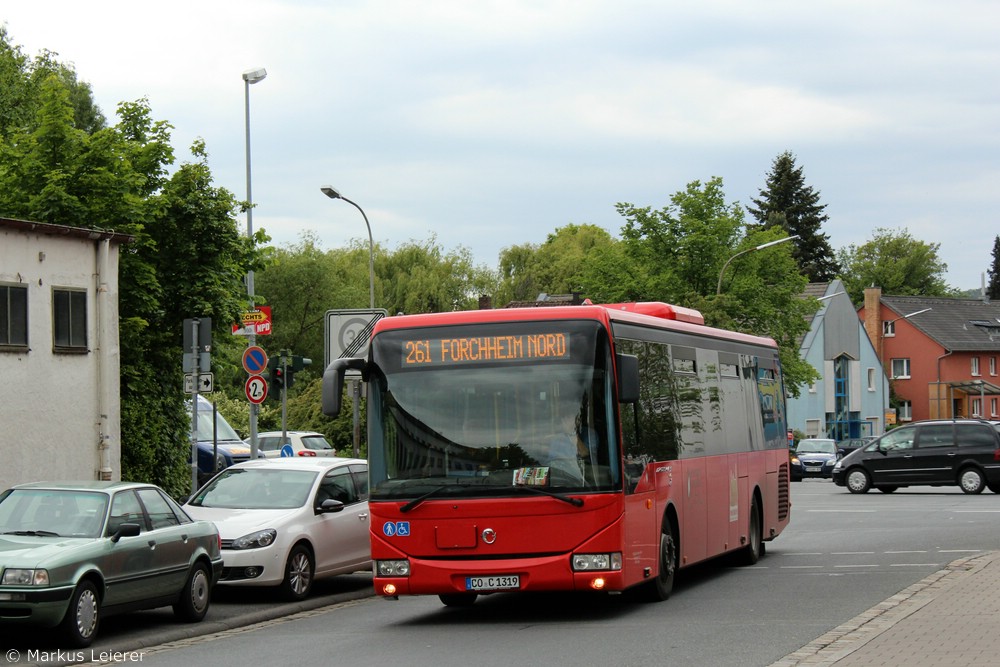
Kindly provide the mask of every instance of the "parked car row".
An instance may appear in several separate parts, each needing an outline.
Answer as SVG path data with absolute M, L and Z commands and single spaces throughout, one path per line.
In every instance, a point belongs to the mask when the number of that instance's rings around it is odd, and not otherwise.
M 65 646 L 77 648 L 91 645 L 104 616 L 171 605 L 179 620 L 198 623 L 208 613 L 213 585 L 273 586 L 287 598 L 297 600 L 307 597 L 316 578 L 369 569 L 367 463 L 362 459 L 287 457 L 248 461 L 225 468 L 182 506 L 155 485 L 124 482 L 36 483 L 15 486 L 0 495 L 0 624 L 57 629 Z

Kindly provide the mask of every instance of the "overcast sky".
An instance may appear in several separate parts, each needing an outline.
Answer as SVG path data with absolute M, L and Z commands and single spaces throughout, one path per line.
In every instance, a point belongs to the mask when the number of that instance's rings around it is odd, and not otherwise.
M 548 233 L 569 223 L 599 225 L 618 238 L 623 219 L 614 211 L 617 201 L 660 208 L 691 181 L 722 177 L 728 200 L 748 204 L 761 190 L 776 155 L 792 150 L 809 186 L 817 190 L 830 218 L 824 229 L 834 249 L 869 241 L 874 228 L 907 229 L 918 240 L 939 244 L 951 286 L 978 289 L 1000 227 L 1000 4 L 994 0 L 652 0 L 463 0 L 172 0 L 6 2 L 0 13 L 11 41 L 32 56 L 47 48 L 73 64 L 112 123 L 118 102 L 148 97 L 155 118 L 172 123 L 175 151 L 183 159 L 195 138 L 205 139 L 216 184 L 246 198 L 244 70 L 266 67 L 268 78 L 250 88 L 254 228 L 264 228 L 278 246 L 297 242 L 304 230 L 314 231 L 325 249 L 368 238 L 358 210 L 323 196 L 319 187 L 330 183 L 365 209 L 376 242 L 389 247 L 434 236 L 443 249 L 469 248 L 478 263 L 493 268 L 503 247 L 544 241 Z

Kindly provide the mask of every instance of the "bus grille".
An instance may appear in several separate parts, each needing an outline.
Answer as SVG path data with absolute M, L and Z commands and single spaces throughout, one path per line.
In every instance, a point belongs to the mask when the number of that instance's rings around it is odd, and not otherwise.
M 784 521 L 788 519 L 790 506 L 789 485 L 789 463 L 784 463 L 779 466 L 779 472 L 778 479 L 779 483 L 778 494 L 778 521 Z

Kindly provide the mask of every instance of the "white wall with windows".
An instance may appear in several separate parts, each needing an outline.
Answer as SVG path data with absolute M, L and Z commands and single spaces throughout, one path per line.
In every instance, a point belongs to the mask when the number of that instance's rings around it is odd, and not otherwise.
M 116 479 L 120 478 L 120 431 L 118 309 L 118 249 L 127 236 L 106 232 L 0 218 L 0 372 L 6 381 L 0 384 L 3 426 L 0 430 L 0 490 L 29 480 Z

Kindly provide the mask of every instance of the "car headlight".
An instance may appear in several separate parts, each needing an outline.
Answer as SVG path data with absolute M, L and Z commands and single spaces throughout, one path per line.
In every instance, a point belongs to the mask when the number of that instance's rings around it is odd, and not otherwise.
M 842 468 L 842 460 L 838 460 L 834 465 L 833 469 L 836 471 Z
M 621 570 L 622 566 L 622 554 L 619 552 L 596 554 L 574 554 L 572 560 L 572 567 L 574 571 L 613 570 Z
M 29 586 L 45 586 L 49 585 L 49 576 L 46 569 L 34 569 L 8 568 L 3 571 L 2 580 L 2 585 Z
M 800 463 L 799 458 L 796 456 L 792 456 L 790 460 L 791 463 L 797 465 L 801 464 Z
M 276 530 L 272 529 L 265 529 L 243 536 L 232 541 L 232 550 L 241 550 L 261 548 L 267 547 L 274 543 L 276 536 Z

